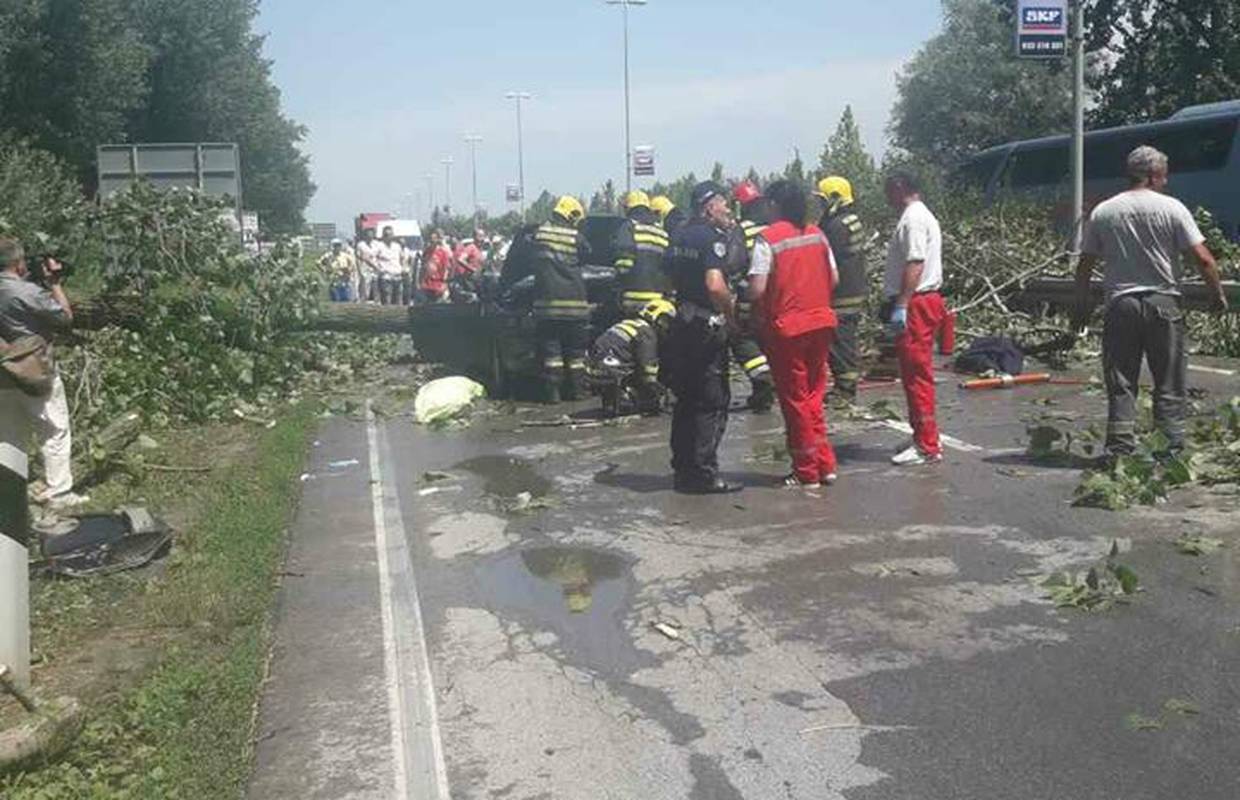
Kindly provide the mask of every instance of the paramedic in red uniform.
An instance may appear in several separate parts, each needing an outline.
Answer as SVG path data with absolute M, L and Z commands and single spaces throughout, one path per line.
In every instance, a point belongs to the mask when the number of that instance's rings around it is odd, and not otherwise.
M 897 173 L 888 178 L 885 189 L 888 202 L 901 216 L 890 242 L 887 258 L 884 287 L 886 298 L 884 313 L 889 333 L 894 337 L 913 435 L 913 444 L 891 459 L 898 466 L 912 466 L 940 462 L 943 456 L 936 416 L 936 395 L 934 379 L 933 341 L 948 312 L 940 291 L 943 281 L 941 229 L 937 220 L 922 201 L 916 180 L 908 174 Z
M 792 181 L 777 181 L 766 192 L 776 208 L 777 220 L 763 231 L 756 241 L 749 271 L 749 289 L 760 335 L 771 366 L 776 390 L 785 421 L 789 448 L 795 471 L 784 480 L 788 487 L 815 488 L 836 481 L 836 456 L 828 438 L 823 401 L 827 385 L 826 362 L 837 321 L 832 306 L 832 290 L 838 279 L 828 240 L 818 226 L 807 223 L 807 194 L 805 188 Z

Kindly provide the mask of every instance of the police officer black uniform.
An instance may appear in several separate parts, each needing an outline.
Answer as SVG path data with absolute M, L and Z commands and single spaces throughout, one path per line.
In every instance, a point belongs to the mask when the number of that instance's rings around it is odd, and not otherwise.
M 668 271 L 674 283 L 679 304 L 661 367 L 661 379 L 676 395 L 671 438 L 676 491 L 695 494 L 722 494 L 740 489 L 719 479 L 717 451 L 726 429 L 730 402 L 728 338 L 735 319 L 735 301 L 727 287 L 728 245 L 728 214 L 725 190 L 711 181 L 693 188 L 694 217 L 673 233 L 667 257 Z
M 584 209 L 576 198 L 564 195 L 557 203 L 551 219 L 528 234 L 506 263 L 500 284 L 501 292 L 531 273 L 535 281 L 533 308 L 543 387 L 543 399 L 549 403 L 558 403 L 560 399 L 577 400 L 586 395 L 586 354 L 590 344 L 589 324 L 591 311 L 584 280 L 580 267 L 582 254 L 586 247 L 576 227 L 584 217 Z
M 833 289 L 833 306 L 839 322 L 829 355 L 829 362 L 834 382 L 831 401 L 840 405 L 855 404 L 861 373 L 861 359 L 859 343 L 859 329 L 869 288 L 865 250 L 866 229 L 862 221 L 855 211 L 853 192 L 850 182 L 839 176 L 823 178 L 818 187 L 818 194 L 827 205 L 820 224 L 828 239 L 838 268 L 839 284 Z

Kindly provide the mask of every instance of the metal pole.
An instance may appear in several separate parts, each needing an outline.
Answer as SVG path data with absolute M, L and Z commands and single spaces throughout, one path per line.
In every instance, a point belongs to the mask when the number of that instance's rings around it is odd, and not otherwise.
M 629 36 L 628 17 L 629 3 L 625 1 L 622 5 L 623 12 L 624 42 L 624 80 L 625 102 L 625 162 L 626 192 L 631 191 L 632 187 L 632 162 L 630 108 Z
M 1071 9 L 1072 15 L 1073 73 L 1073 108 L 1072 161 L 1073 203 L 1073 227 L 1072 250 L 1075 258 L 1079 256 L 1083 241 L 1084 209 L 1084 140 L 1085 70 L 1084 25 L 1083 21 L 1084 11 L 1082 0 L 1072 0 Z
M 523 129 L 521 105 L 522 101 L 522 97 L 519 94 L 516 101 L 518 143 L 519 187 L 520 201 L 519 206 L 523 223 L 526 217 L 526 194 L 523 161 Z
M 482 137 L 477 135 L 466 135 L 465 140 L 470 145 L 472 180 L 472 194 L 475 225 L 480 217 L 480 211 L 478 199 L 477 174 L 477 164 L 476 160 L 477 146 L 482 140 Z
M 451 167 L 454 162 L 450 156 L 441 161 L 445 168 L 445 213 L 450 219 L 451 215 Z
M 26 544 L 29 524 L 27 490 L 28 462 L 20 425 L 4 424 L 4 436 L 0 440 L 0 666 L 7 666 L 10 672 L 9 678 L 18 690 L 27 690 L 30 685 L 29 585 L 28 581 L 29 559 Z M 14 411 L 14 404 L 5 402 L 7 414 Z M 17 390 L 0 390 L 6 393 Z
M 427 222 L 429 222 L 433 216 L 435 207 L 435 198 L 433 184 L 433 174 L 427 173 L 423 176 L 427 184 L 428 200 Z

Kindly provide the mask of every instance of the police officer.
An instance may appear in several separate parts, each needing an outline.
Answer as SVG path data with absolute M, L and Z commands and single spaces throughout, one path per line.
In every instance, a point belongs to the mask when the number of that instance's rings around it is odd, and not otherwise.
M 736 328 L 735 298 L 728 283 L 728 231 L 732 226 L 725 189 L 713 181 L 697 185 L 692 192 L 693 218 L 672 234 L 667 265 L 680 303 L 661 368 L 661 378 L 676 394 L 671 439 L 676 492 L 695 494 L 724 494 L 741 488 L 719 479 L 717 451 L 726 429 L 730 399 L 728 352 L 729 330 Z
M 828 361 L 835 382 L 830 401 L 837 406 L 855 405 L 861 373 L 861 362 L 858 334 L 868 290 L 868 280 L 865 250 L 866 229 L 854 207 L 854 197 L 851 183 L 843 177 L 831 176 L 818 182 L 818 195 L 826 205 L 819 226 L 827 236 L 838 268 L 839 282 L 833 293 L 833 306 L 838 324 Z
M 741 213 L 740 223 L 733 229 L 730 245 L 730 278 L 738 299 L 738 311 L 739 329 L 733 334 L 730 346 L 733 357 L 751 383 L 751 393 L 746 405 L 753 411 L 762 413 L 770 410 L 775 400 L 775 392 L 769 362 L 750 327 L 751 316 L 746 281 L 750 261 L 757 238 L 772 220 L 771 204 L 752 182 L 746 181 L 736 187 L 733 194 Z
M 652 302 L 665 299 L 670 290 L 670 283 L 663 269 L 663 259 L 669 243 L 669 236 L 658 223 L 648 195 L 644 192 L 634 190 L 625 195 L 622 202 L 627 219 L 619 229 L 616 238 L 617 306 L 622 319 L 635 317 Z
M 519 245 L 515 244 L 505 265 L 499 288 L 502 292 L 531 273 L 535 280 L 533 315 L 536 321 L 535 331 L 541 368 L 542 394 L 545 402 L 553 404 L 563 399 L 576 400 L 586 395 L 586 353 L 589 347 L 590 307 L 580 265 L 585 245 L 576 227 L 586 214 L 579 200 L 566 194 L 557 201 L 550 220 L 528 233 Z

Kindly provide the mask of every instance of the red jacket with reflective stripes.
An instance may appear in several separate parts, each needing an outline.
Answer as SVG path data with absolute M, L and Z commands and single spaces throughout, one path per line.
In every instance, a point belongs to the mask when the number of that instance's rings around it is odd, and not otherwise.
M 801 230 L 785 220 L 766 227 L 761 237 L 771 246 L 773 260 L 762 305 L 762 314 L 767 334 L 777 338 L 792 338 L 812 331 L 837 327 L 837 321 L 832 305 L 833 284 L 829 243 L 820 228 L 811 224 Z

